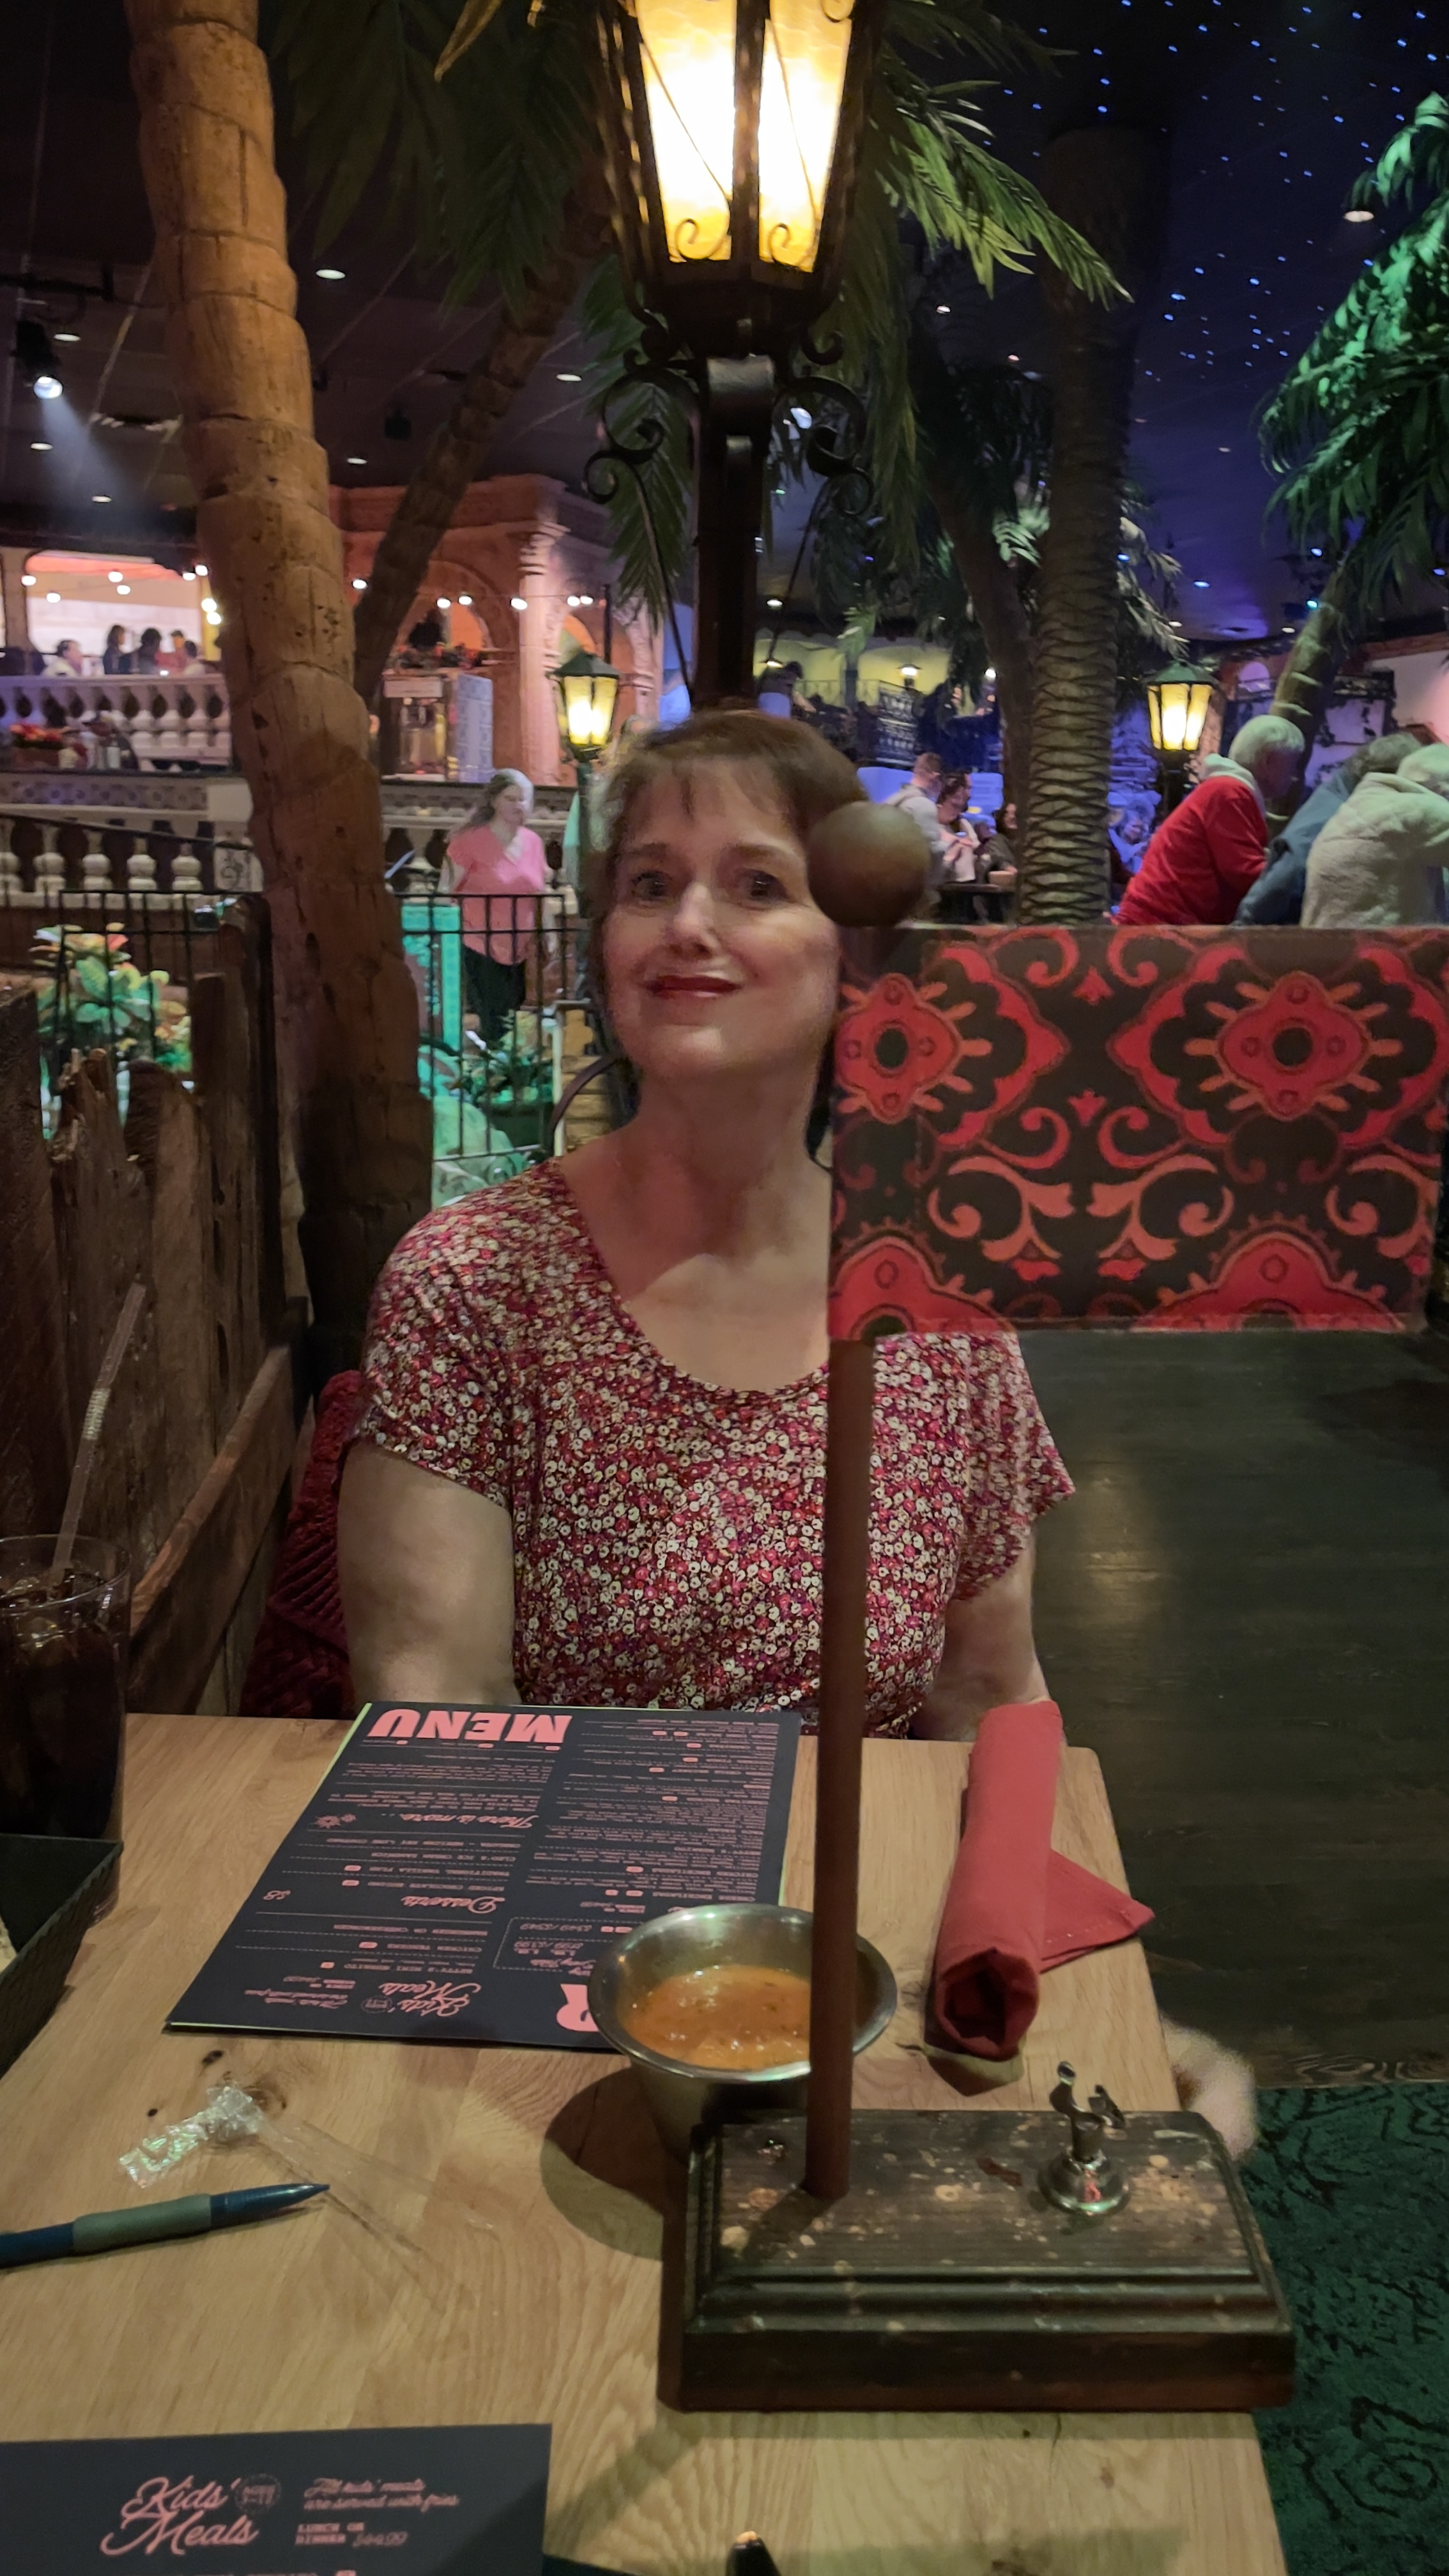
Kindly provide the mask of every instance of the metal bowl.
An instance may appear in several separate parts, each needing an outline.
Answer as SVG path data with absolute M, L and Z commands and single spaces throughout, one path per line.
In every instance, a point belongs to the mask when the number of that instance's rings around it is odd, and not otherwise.
M 609 1945 L 598 1956 L 588 1986 L 589 2009 L 600 2034 L 631 2061 L 665 2147 L 679 2158 L 687 2157 L 692 2130 L 728 2119 L 804 2108 L 809 2069 L 808 2060 L 740 2073 L 671 2060 L 639 2042 L 625 2025 L 626 2011 L 668 1976 L 722 1964 L 773 1966 L 809 1978 L 812 1917 L 801 1910 L 761 1904 L 723 1904 L 678 1910 L 643 1923 Z M 889 1964 L 871 1944 L 857 1935 L 856 2054 L 871 2046 L 887 2027 L 896 2009 L 897 1989 Z

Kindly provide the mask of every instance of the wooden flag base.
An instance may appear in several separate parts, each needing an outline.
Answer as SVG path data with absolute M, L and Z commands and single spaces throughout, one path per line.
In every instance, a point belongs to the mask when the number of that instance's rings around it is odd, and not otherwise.
M 854 2114 L 849 2192 L 827 2203 L 805 2193 L 805 2121 L 794 2117 L 729 2126 L 695 2141 L 684 2202 L 666 2244 L 659 2394 L 679 2410 L 1241 2411 L 1287 2403 L 1293 2387 L 1293 2329 L 1250 2209 L 1218 2135 L 1190 2113 L 1129 2114 L 1109 2149 L 1120 2202 L 1095 2217 L 1055 2205 L 1048 2194 L 1063 2163 L 1064 2123 L 1051 2113 L 957 2110 Z

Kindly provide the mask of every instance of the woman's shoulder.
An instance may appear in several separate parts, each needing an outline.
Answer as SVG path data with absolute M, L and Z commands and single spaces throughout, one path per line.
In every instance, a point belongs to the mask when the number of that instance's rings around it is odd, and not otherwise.
M 578 1225 L 572 1215 L 567 1187 L 552 1162 L 545 1162 L 508 1181 L 490 1185 L 421 1219 L 399 1242 L 387 1264 L 383 1279 L 391 1292 L 446 1282 L 456 1294 L 484 1293 L 493 1301 L 515 1292 L 524 1299 L 538 1299 L 550 1286 L 574 1282 L 584 1256 Z
M 479 862 L 495 854 L 501 855 L 500 847 L 488 823 L 470 823 L 451 836 L 447 844 L 447 856 L 456 866 Z
M 1009 1329 L 984 1324 L 982 1328 L 958 1333 L 904 1334 L 889 1337 L 877 1347 L 877 1369 L 881 1391 L 924 1398 L 971 1412 L 983 1406 L 994 1409 L 1006 1401 L 1036 1405 L 1016 1334 Z

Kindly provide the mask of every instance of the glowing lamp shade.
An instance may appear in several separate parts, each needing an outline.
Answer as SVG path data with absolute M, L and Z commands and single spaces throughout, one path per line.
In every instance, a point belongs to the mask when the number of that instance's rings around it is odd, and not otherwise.
M 552 673 L 558 694 L 561 730 L 567 751 L 576 759 L 593 759 L 609 744 L 621 675 L 603 658 L 579 649 Z
M 730 252 L 734 145 L 734 67 L 736 23 L 735 0 L 634 0 L 643 79 L 668 257 L 677 261 L 727 258 Z
M 1190 665 L 1173 665 L 1148 684 L 1147 696 L 1153 748 L 1167 758 L 1187 758 L 1198 750 L 1212 695 L 1212 681 Z
M 609 161 L 625 257 L 644 298 L 705 354 L 729 355 L 741 346 L 739 326 L 748 308 L 749 345 L 760 348 L 795 331 L 832 295 L 838 277 L 843 225 L 884 0 L 607 0 L 600 19 L 609 109 Z M 691 302 L 679 290 L 692 277 Z
M 829 0 L 772 0 L 765 30 L 759 117 L 759 246 L 762 259 L 807 270 L 813 267 L 819 250 L 826 193 L 834 155 L 850 47 L 851 10 L 829 6 Z

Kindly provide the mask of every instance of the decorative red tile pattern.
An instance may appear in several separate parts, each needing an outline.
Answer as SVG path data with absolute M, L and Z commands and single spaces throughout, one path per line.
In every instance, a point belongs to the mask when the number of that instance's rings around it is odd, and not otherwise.
M 1317 1328 L 1406 1329 L 1423 1321 L 1449 1074 L 1449 931 L 1307 932 L 1297 929 L 1131 929 L 1106 921 L 1069 929 L 910 930 L 892 948 L 883 970 L 849 969 L 837 1050 L 832 1331 L 849 1336 L 884 1330 L 980 1330 L 983 1322 L 1124 1322 L 1142 1327 L 1235 1328 L 1261 1319 Z

